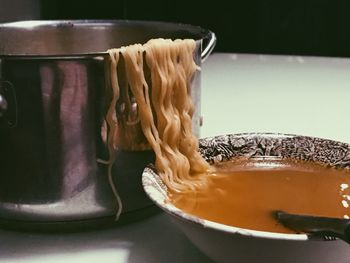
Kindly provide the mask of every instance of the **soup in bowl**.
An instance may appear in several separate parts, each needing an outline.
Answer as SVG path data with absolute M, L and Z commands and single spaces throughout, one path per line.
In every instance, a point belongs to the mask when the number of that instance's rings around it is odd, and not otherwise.
M 285 227 L 274 218 L 273 212 L 279 210 L 295 213 L 342 218 L 348 218 L 350 213 L 350 144 L 312 137 L 282 134 L 252 133 L 249 134 L 232 134 L 200 139 L 199 150 L 202 155 L 213 168 L 207 185 L 201 189 L 185 192 L 173 191 L 167 188 L 154 167 L 150 166 L 143 171 L 142 181 L 145 192 L 153 202 L 165 211 L 195 245 L 216 262 L 350 262 L 350 246 L 341 240 L 329 240 L 327 237 L 295 232 Z

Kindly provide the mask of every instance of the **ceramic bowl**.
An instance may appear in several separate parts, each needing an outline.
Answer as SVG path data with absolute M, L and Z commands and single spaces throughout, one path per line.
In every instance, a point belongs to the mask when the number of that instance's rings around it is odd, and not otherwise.
M 350 246 L 342 240 L 327 240 L 304 234 L 285 234 L 250 230 L 217 223 L 199 218 L 186 213 L 166 202 L 167 196 L 167 189 L 153 167 L 146 167 L 143 173 L 142 181 L 145 192 L 155 204 L 165 211 L 190 240 L 203 252 L 216 262 L 264 262 L 275 263 L 279 262 L 300 263 L 320 262 L 325 263 L 333 262 L 342 263 L 350 263 Z M 345 143 L 312 137 L 282 134 L 255 133 L 247 134 L 232 134 L 200 139 L 200 152 L 211 164 L 243 156 L 248 158 L 269 156 L 274 157 L 283 157 L 320 162 L 343 169 L 350 169 L 350 145 Z

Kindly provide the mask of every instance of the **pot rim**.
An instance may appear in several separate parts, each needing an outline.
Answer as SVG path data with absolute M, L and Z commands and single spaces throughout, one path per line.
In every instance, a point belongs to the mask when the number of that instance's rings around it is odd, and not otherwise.
M 213 46 L 209 52 L 209 54 L 216 43 L 216 39 L 215 35 L 211 30 L 203 28 L 199 26 L 190 24 L 182 23 L 159 21 L 134 20 L 92 19 L 81 20 L 81 19 L 74 20 L 28 20 L 0 23 L 0 36 L 2 31 L 14 30 L 19 32 L 22 31 L 31 31 L 39 29 L 71 28 L 75 27 L 80 28 L 99 28 L 103 27 L 106 28 L 118 25 L 122 26 L 139 27 L 170 27 L 177 30 L 192 34 L 194 40 L 199 41 L 205 39 L 215 43 L 209 44 Z M 17 53 L 5 54 L 0 48 L 0 59 L 50 59 L 54 58 L 63 59 L 75 59 L 97 57 L 103 57 L 108 55 L 108 50 L 92 52 L 75 52 L 71 54 L 45 54 Z

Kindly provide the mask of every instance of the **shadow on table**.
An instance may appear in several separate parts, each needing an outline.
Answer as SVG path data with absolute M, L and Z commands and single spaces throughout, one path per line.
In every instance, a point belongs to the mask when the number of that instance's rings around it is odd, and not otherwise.
M 29 233 L 13 232 L 2 230 L 0 232 L 0 262 L 8 261 L 33 262 L 39 262 L 46 257 L 50 257 L 50 263 L 55 256 L 58 262 L 64 258 L 64 262 L 67 263 L 71 260 L 75 262 L 80 258 L 94 259 L 93 257 L 100 258 L 104 263 L 113 262 L 115 263 L 117 258 L 129 263 L 150 262 L 154 263 L 173 262 L 199 262 L 206 263 L 213 262 L 200 252 L 170 221 L 164 214 L 158 214 L 143 221 L 113 228 L 95 231 L 78 233 L 53 234 Z

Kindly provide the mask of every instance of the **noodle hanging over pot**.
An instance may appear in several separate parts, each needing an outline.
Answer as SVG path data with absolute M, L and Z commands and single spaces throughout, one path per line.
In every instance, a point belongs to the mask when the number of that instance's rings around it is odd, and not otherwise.
M 190 93 L 191 82 L 195 72 L 200 69 L 194 62 L 193 55 L 196 45 L 195 41 L 191 39 L 178 40 L 162 39 L 152 39 L 143 45 L 139 44 L 108 50 L 110 57 L 107 64 L 106 70 L 110 88 L 108 92 L 110 98 L 109 107 L 106 114 L 105 121 L 109 159 L 101 162 L 109 165 L 109 179 L 114 193 L 118 201 L 118 218 L 122 210 L 122 204 L 111 177 L 111 168 L 115 160 L 115 153 L 117 149 L 121 149 L 127 144 L 134 150 L 143 150 L 151 147 L 156 155 L 155 166 L 163 181 L 171 191 L 181 191 L 194 190 L 206 183 L 205 178 L 197 175 L 207 173 L 209 165 L 198 152 L 198 140 L 192 130 L 192 120 L 194 108 Z M 134 132 L 142 133 L 148 143 L 144 143 L 140 146 L 133 146 L 132 136 Z M 124 122 L 117 118 L 117 110 L 126 112 L 127 117 Z M 133 124 L 140 122 L 142 131 L 137 130 L 137 126 Z M 123 97 L 124 104 L 119 105 L 118 100 Z M 137 116 L 133 116 L 137 106 Z

